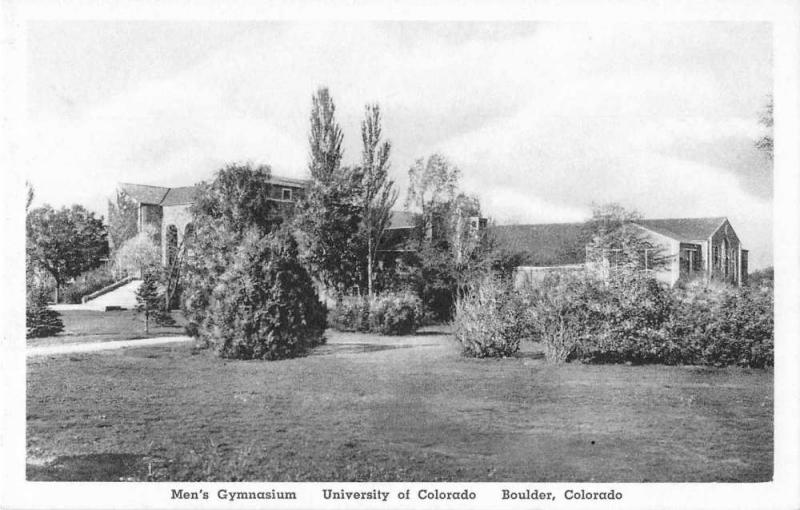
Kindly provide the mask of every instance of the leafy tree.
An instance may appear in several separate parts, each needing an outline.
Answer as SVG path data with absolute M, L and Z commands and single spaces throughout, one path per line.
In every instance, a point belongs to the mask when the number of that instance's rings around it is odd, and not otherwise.
M 363 205 L 361 201 L 363 173 L 359 168 L 341 167 L 342 149 L 342 132 L 334 117 L 335 107 L 327 88 L 320 88 L 312 99 L 309 140 L 310 146 L 310 159 L 309 164 L 312 180 L 310 188 L 295 220 L 299 231 L 299 239 L 305 261 L 317 278 L 330 289 L 342 289 L 358 284 L 361 280 L 363 262 L 365 258 L 361 232 Z
M 637 272 L 642 269 L 656 269 L 666 264 L 667 259 L 657 245 L 651 242 L 641 229 L 634 223 L 642 217 L 638 212 L 628 210 L 615 202 L 594 207 L 592 218 L 585 223 L 584 234 L 587 240 L 587 261 L 596 268 L 603 270 L 607 267 L 614 267 L 617 271 L 630 272 Z
M 112 252 L 116 251 L 127 241 L 135 236 L 138 232 L 138 203 L 122 190 L 117 190 L 114 202 L 108 200 L 108 211 L 109 209 L 108 224 L 109 243 Z
M 48 204 L 28 211 L 26 221 L 27 253 L 32 263 L 48 272 L 56 282 L 56 301 L 60 300 L 60 289 L 66 281 L 100 265 L 108 254 L 108 244 L 102 218 L 96 218 L 93 213 L 78 204 L 56 210 Z
M 406 208 L 414 207 L 422 213 L 422 232 L 431 237 L 435 215 L 442 212 L 455 200 L 461 171 L 440 154 L 433 154 L 426 160 L 422 158 L 417 159 L 409 170 L 409 185 L 405 204 Z
M 144 272 L 142 281 L 136 293 L 136 299 L 137 303 L 136 310 L 144 316 L 145 326 L 145 334 L 149 334 L 149 326 L 151 320 L 160 325 L 171 325 L 173 322 L 171 316 L 163 308 L 164 299 L 158 288 L 158 272 L 153 270 L 149 270 Z
M 269 200 L 272 186 L 270 180 L 271 169 L 266 165 L 253 168 L 249 165 L 230 165 L 217 172 L 214 182 L 209 183 L 201 182 L 196 187 L 196 197 L 191 209 L 193 230 L 192 241 L 184 245 L 183 308 L 189 323 L 186 330 L 193 335 L 198 334 L 198 328 L 207 318 L 212 292 L 220 277 L 230 264 L 236 248 L 241 242 L 245 233 L 254 229 L 264 236 L 281 222 L 273 213 L 274 203 Z
M 303 247 L 303 258 L 314 274 L 327 288 L 341 290 L 359 284 L 366 254 L 363 248 L 362 223 L 362 204 L 360 200 L 361 172 L 357 169 L 344 167 L 337 170 L 328 182 L 313 182 L 296 221 L 300 231 L 300 243 Z
M 389 160 L 391 145 L 389 141 L 381 142 L 381 118 L 379 105 L 366 105 L 365 112 L 365 118 L 362 122 L 361 129 L 363 147 L 362 152 L 362 183 L 361 187 L 363 207 L 363 234 L 366 240 L 367 262 L 366 276 L 369 296 L 373 297 L 374 273 L 378 249 L 391 218 L 391 210 L 397 199 L 397 192 L 393 189 L 394 182 L 388 178 Z
M 143 275 L 148 272 L 153 271 L 158 267 L 161 259 L 161 252 L 159 247 L 153 240 L 153 233 L 156 228 L 147 224 L 142 231 L 126 241 L 117 249 L 114 260 L 117 268 L 124 271 L 129 275 Z
M 426 160 L 419 158 L 409 170 L 409 187 L 406 206 L 413 206 L 422 212 L 417 229 L 409 244 L 413 254 L 406 256 L 406 265 L 417 269 L 410 272 L 411 285 L 415 288 L 429 312 L 438 320 L 447 320 L 451 317 L 456 301 L 472 282 L 491 270 L 493 260 L 491 240 L 481 228 L 480 224 L 474 224 L 473 220 L 481 217 L 480 204 L 476 197 L 458 191 L 460 171 L 440 154 L 434 154 Z
M 309 140 L 310 150 L 309 169 L 313 180 L 320 183 L 325 184 L 331 180 L 340 166 L 343 153 L 342 145 L 343 135 L 341 128 L 335 119 L 335 106 L 327 88 L 321 87 L 312 97 L 312 109 L 310 119 L 310 129 Z
M 773 158 L 773 136 L 772 132 L 773 124 L 773 99 L 771 95 L 768 99 L 767 104 L 761 114 L 759 121 L 768 131 L 768 133 L 761 137 L 755 144 L 757 148 L 765 153 L 771 161 Z

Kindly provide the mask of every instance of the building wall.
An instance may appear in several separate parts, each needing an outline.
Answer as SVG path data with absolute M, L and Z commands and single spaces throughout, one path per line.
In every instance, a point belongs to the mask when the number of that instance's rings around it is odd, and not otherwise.
M 161 237 L 163 241 L 161 246 L 162 250 L 162 261 L 165 265 L 167 262 L 168 246 L 167 246 L 169 238 L 166 231 L 173 225 L 177 231 L 177 244 L 179 247 L 184 238 L 186 227 L 192 220 L 192 216 L 190 210 L 191 204 L 180 204 L 182 205 L 168 206 L 163 207 L 162 233 Z
M 645 228 L 641 228 L 643 239 L 651 243 L 654 247 L 655 253 L 652 254 L 655 263 L 651 268 L 656 279 L 671 286 L 677 282 L 680 276 L 680 270 L 679 255 L 680 243 L 675 240 L 657 233 Z
M 709 258 L 710 264 L 710 277 L 738 285 L 740 283 L 739 270 L 741 266 L 740 255 L 741 245 L 740 240 L 728 221 L 726 221 L 711 238 L 710 246 L 709 250 L 711 254 Z M 725 274 L 725 266 L 730 261 L 729 270 L 727 278 Z M 719 255 L 715 257 L 715 249 Z M 727 250 L 723 249 L 727 244 Z

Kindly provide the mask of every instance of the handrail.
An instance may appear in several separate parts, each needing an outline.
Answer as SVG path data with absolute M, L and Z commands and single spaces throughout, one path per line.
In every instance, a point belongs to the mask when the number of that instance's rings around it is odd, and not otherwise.
M 117 281 L 81 298 L 81 302 L 85 303 L 102 295 L 117 289 L 132 281 L 138 279 L 132 276 L 127 276 L 121 280 Z

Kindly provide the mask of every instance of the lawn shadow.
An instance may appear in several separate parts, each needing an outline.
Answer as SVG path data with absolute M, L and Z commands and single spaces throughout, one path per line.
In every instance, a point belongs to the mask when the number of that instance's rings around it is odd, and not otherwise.
M 412 345 L 393 344 L 379 344 L 357 343 L 337 343 L 333 344 L 328 344 L 315 348 L 308 355 L 315 356 L 319 356 L 337 354 L 343 354 L 366 353 L 382 351 L 386 350 L 405 349 L 413 347 Z
M 26 480 L 31 481 L 124 481 L 132 479 L 140 480 L 146 479 L 149 469 L 153 465 L 148 466 L 148 457 L 139 454 L 117 453 L 102 453 L 70 456 L 61 456 L 43 465 L 32 463 L 26 464 Z

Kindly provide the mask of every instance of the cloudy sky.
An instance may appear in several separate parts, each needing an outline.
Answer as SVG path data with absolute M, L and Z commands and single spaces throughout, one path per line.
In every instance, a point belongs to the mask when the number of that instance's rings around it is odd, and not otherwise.
M 488 23 L 359 22 L 317 23 L 225 22 L 40 22 L 29 24 L 27 46 L 27 116 L 25 172 L 37 191 L 37 203 L 82 203 L 105 215 L 105 201 L 119 181 L 163 185 L 187 185 L 209 177 L 226 162 L 245 161 L 270 164 L 276 174 L 305 177 L 307 158 L 307 127 L 311 94 L 320 84 L 330 87 L 345 136 L 345 163 L 356 163 L 360 153 L 359 125 L 365 102 L 379 102 L 384 114 L 384 134 L 393 141 L 392 174 L 403 192 L 409 165 L 417 158 L 441 151 L 463 171 L 463 188 L 480 196 L 486 214 L 501 223 L 580 221 L 589 215 L 593 203 L 617 201 L 650 217 L 728 216 L 751 254 L 751 268 L 772 264 L 772 166 L 752 145 L 763 132 L 757 118 L 772 90 L 771 27 L 766 23 L 666 23 L 601 25 L 518 22 Z

